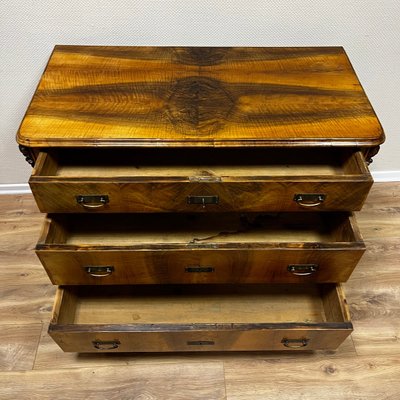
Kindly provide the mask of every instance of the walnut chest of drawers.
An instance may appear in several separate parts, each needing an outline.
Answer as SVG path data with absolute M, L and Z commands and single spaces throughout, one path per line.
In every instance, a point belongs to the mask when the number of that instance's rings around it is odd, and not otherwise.
M 29 182 L 40 211 L 47 214 L 36 251 L 53 284 L 58 286 L 49 333 L 63 350 L 76 352 L 225 351 L 241 350 L 334 349 L 353 331 L 341 282 L 346 282 L 366 248 L 352 212 L 361 209 L 373 182 L 367 166 L 384 139 L 383 131 L 342 47 L 311 48 L 229 48 L 56 46 L 20 127 L 17 140 L 26 159 L 34 168 Z

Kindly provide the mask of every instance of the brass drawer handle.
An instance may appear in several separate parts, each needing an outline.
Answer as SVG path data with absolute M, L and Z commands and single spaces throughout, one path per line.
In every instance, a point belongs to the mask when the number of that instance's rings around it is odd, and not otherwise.
M 104 341 L 100 340 L 93 340 L 92 343 L 94 347 L 95 348 L 99 350 L 110 350 L 119 348 L 120 344 L 121 344 L 119 340 Z
M 299 339 L 291 339 L 283 338 L 281 342 L 286 347 L 295 349 L 300 348 L 306 347 L 308 344 L 310 340 L 310 339 L 303 338 Z
M 208 266 L 189 266 L 185 268 L 185 272 L 190 273 L 210 273 L 215 272 L 215 271 L 214 267 Z
M 298 204 L 301 206 L 306 207 L 315 207 L 320 205 L 324 202 L 326 198 L 326 194 L 312 194 L 308 193 L 310 194 L 295 194 L 293 200 Z
M 201 340 L 197 341 L 187 341 L 187 345 L 192 346 L 200 346 L 215 345 L 215 342 L 210 340 Z
M 88 274 L 92 276 L 93 277 L 105 277 L 111 275 L 114 271 L 114 267 L 112 266 L 86 266 L 84 268 Z
M 319 267 L 318 264 L 289 264 L 287 268 L 288 271 L 297 276 L 307 276 L 311 275 L 317 271 Z
M 95 208 L 100 208 L 104 206 L 105 204 L 109 203 L 109 199 L 108 195 L 77 195 L 76 198 L 77 203 L 81 205 L 86 208 L 94 209 Z
M 217 195 L 207 195 L 203 196 L 187 196 L 187 203 L 190 204 L 201 204 L 204 208 L 209 204 L 219 204 L 219 196 Z

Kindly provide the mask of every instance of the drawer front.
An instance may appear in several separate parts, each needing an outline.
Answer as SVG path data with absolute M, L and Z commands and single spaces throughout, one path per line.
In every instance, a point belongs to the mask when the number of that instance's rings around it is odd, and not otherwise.
M 266 249 L 262 250 L 197 250 L 175 251 L 90 251 L 37 250 L 37 253 L 53 284 L 60 285 L 94 285 L 178 283 L 269 283 L 334 282 L 346 282 L 364 251 L 359 249 Z
M 49 333 L 55 342 L 66 352 L 174 352 L 245 351 L 294 350 L 298 351 L 305 350 L 335 350 L 351 332 L 351 324 L 346 328 L 325 327 L 299 328 L 266 328 L 247 330 L 236 329 L 226 330 L 213 330 L 213 329 L 198 331 L 189 330 L 176 332 L 172 330 L 160 332 L 127 332 L 129 327 L 121 327 L 112 332 L 106 331 L 101 328 L 87 329 L 87 331 L 73 332 L 59 331 L 55 326 L 50 326 Z
M 352 331 L 348 308 L 341 286 L 333 284 L 257 285 L 156 285 L 99 287 L 91 286 L 61 286 L 57 291 L 49 333 L 64 351 L 81 352 L 150 352 L 189 351 L 293 350 L 335 349 Z
M 372 185 L 372 181 L 348 181 L 344 182 L 336 181 L 303 181 L 293 182 L 289 181 L 273 182 L 226 182 L 206 183 L 194 182 L 162 183 L 92 182 L 88 181 L 76 182 L 36 182 L 31 180 L 30 185 L 36 201 L 41 212 L 51 213 L 112 212 L 214 212 L 237 211 L 247 212 L 274 211 L 331 211 L 336 210 L 347 211 L 360 210 Z
M 30 180 L 30 185 L 40 210 L 48 213 L 111 212 L 177 212 L 272 211 L 330 211 L 335 210 L 348 211 L 360 209 L 373 182 L 361 152 L 353 149 L 256 149 L 195 149 L 182 151 L 169 149 L 135 151 L 130 148 L 123 152 L 110 149 L 100 150 L 76 150 L 73 154 L 59 148 L 55 153 L 40 153 Z

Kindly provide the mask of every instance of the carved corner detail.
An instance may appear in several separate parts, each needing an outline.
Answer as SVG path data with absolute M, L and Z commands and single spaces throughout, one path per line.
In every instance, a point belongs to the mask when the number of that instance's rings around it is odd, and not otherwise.
M 25 158 L 26 161 L 33 167 L 35 164 L 35 158 L 34 154 L 31 149 L 31 148 L 21 145 L 19 145 L 19 149 Z
M 373 161 L 373 157 L 378 154 L 379 150 L 380 150 L 380 146 L 377 146 L 369 148 L 365 155 L 366 162 L 369 166 Z

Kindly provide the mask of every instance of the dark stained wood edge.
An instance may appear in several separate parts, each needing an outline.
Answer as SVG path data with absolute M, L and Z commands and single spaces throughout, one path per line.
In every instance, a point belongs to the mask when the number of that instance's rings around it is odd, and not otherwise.
M 61 250 L 82 252 L 87 251 L 107 251 L 116 250 L 121 251 L 144 250 L 161 251 L 170 250 L 217 249 L 215 250 L 232 249 L 240 250 L 243 249 L 262 249 L 293 250 L 305 249 L 324 250 L 328 249 L 335 250 L 365 250 L 364 242 L 337 242 L 333 243 L 317 242 L 300 242 L 252 243 L 199 243 L 189 244 L 181 243 L 163 244 L 161 250 L 159 244 L 154 245 L 150 244 L 124 245 L 125 246 L 88 245 L 46 244 L 38 243 L 34 249 L 38 251 L 54 251 L 56 252 Z
M 358 140 L 350 139 L 346 140 L 342 138 L 319 139 L 312 139 L 308 140 L 304 139 L 289 138 L 285 140 L 256 140 L 252 139 L 246 140 L 220 140 L 212 139 L 193 140 L 187 139 L 179 141 L 178 140 L 142 139 L 110 139 L 101 141 L 92 139 L 79 139 L 73 140 L 69 139 L 61 140 L 43 140 L 32 141 L 19 134 L 17 136 L 17 142 L 23 146 L 37 148 L 66 147 L 169 147 L 300 147 L 304 146 L 321 147 L 357 147 L 361 146 L 366 147 L 377 147 L 385 141 L 385 137 L 383 133 L 378 138 L 356 139 Z
M 82 52 L 86 54 L 88 50 L 100 50 L 107 48 L 107 54 L 109 54 L 111 48 L 121 51 L 123 53 L 125 49 L 131 47 L 126 45 L 114 46 L 94 45 L 90 44 L 86 45 L 76 44 L 69 45 L 63 44 L 56 44 L 54 47 L 54 51 L 67 53 L 71 52 L 74 53 L 78 53 Z M 345 50 L 343 46 L 335 45 L 327 45 L 325 46 L 288 46 L 282 47 L 278 46 L 269 48 L 279 51 L 293 50 L 302 51 L 307 50 L 307 56 L 313 51 L 317 56 L 323 50 L 329 54 L 345 53 Z M 166 46 L 133 46 L 135 47 L 145 49 L 183 49 L 190 48 L 199 49 L 203 48 L 210 49 L 229 49 L 233 46 L 212 46 L 194 45 L 188 46 L 172 45 Z M 263 50 L 266 46 L 238 46 L 236 48 L 245 49 Z M 293 57 L 304 56 L 304 53 L 295 54 L 293 55 L 284 53 L 288 56 Z M 114 54 L 115 57 L 118 54 Z
M 255 182 L 264 183 L 285 182 L 289 181 L 294 183 L 307 181 L 307 183 L 336 182 L 372 182 L 370 176 L 362 174 L 357 175 L 325 175 L 301 176 L 297 175 L 293 176 L 278 176 L 274 177 L 258 176 L 253 175 L 237 177 L 224 177 L 218 180 L 207 179 L 199 180 L 199 182 L 210 183 L 216 183 L 221 182 L 228 183 L 244 183 Z M 188 183 L 192 181 L 189 177 L 163 177 L 157 176 L 135 177 L 75 177 L 71 178 L 53 177 L 45 177 L 31 176 L 30 182 L 39 183 L 76 183 L 89 182 L 122 183 L 144 183 L 148 182 L 155 183 L 179 183 L 177 182 Z
M 200 183 L 216 183 L 220 182 L 227 183 L 248 183 L 252 182 L 261 183 L 290 182 L 296 183 L 306 181 L 307 183 L 336 182 L 352 182 L 350 183 L 361 182 L 372 182 L 370 176 L 362 174 L 357 175 L 325 175 L 301 176 L 297 175 L 293 176 L 278 176 L 274 177 L 258 176 L 253 175 L 237 177 L 226 177 L 216 180 L 209 179 L 199 180 Z M 31 176 L 30 182 L 35 183 L 69 183 L 100 182 L 119 184 L 128 183 L 144 183 L 148 182 L 155 183 L 189 183 L 193 181 L 188 177 L 163 177 L 157 176 L 135 177 L 75 177 L 71 178 L 53 177 L 45 177 Z
M 61 331 L 71 333 L 91 332 L 95 333 L 104 332 L 168 332 L 186 331 L 188 332 L 205 331 L 239 331 L 279 329 L 287 330 L 302 329 L 307 330 L 311 329 L 320 330 L 353 330 L 353 326 L 351 322 L 332 322 L 310 323 L 253 323 L 239 324 L 235 323 L 229 324 L 230 323 L 190 324 L 99 324 L 58 324 L 55 322 L 50 322 L 48 330 L 49 333 Z M 52 321 L 56 321 L 54 318 Z

